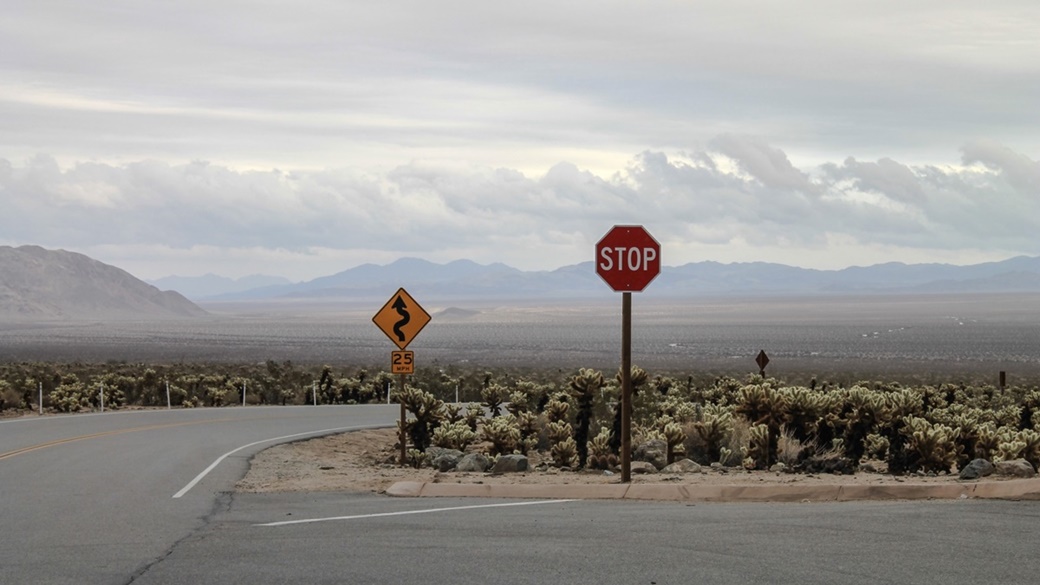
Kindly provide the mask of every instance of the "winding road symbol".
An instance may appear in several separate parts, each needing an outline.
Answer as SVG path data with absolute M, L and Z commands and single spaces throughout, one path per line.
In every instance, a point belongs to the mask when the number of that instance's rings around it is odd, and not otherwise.
M 402 287 L 397 291 L 377 313 L 373 318 L 373 322 L 397 345 L 400 350 L 404 350 L 407 346 L 432 318 Z
M 401 328 L 409 323 L 411 319 L 410 315 L 407 310 L 407 305 L 402 296 L 398 295 L 392 306 L 402 318 L 395 323 L 392 329 L 399 342 L 403 342 L 406 340 L 406 336 L 404 332 Z

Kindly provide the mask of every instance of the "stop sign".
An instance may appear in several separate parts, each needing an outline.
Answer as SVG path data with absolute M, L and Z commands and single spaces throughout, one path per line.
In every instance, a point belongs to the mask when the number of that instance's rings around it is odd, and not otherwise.
M 641 291 L 660 273 L 660 244 L 641 226 L 614 226 L 596 245 L 596 273 L 615 291 L 622 292 Z

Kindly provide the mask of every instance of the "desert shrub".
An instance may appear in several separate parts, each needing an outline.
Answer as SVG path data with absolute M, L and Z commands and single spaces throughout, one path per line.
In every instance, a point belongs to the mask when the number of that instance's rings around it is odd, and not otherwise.
M 414 448 L 424 452 L 431 442 L 435 429 L 441 422 L 443 418 L 442 408 L 443 402 L 427 392 L 412 386 L 406 386 L 404 392 L 400 395 L 400 399 L 406 410 L 414 418 L 407 420 L 405 430 L 409 437 Z
M 464 421 L 459 420 L 442 424 L 433 431 L 431 439 L 432 445 L 439 447 L 463 451 L 477 439 L 477 435 Z
M 505 415 L 486 420 L 481 428 L 483 439 L 491 443 L 490 454 L 494 456 L 504 454 L 511 454 L 516 451 L 521 440 L 521 432 L 516 423 L 516 419 L 511 415 Z

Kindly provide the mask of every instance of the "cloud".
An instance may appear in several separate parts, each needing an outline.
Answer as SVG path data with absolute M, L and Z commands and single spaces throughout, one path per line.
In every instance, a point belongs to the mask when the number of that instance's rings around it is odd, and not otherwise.
M 544 270 L 585 260 L 591 245 L 614 223 L 642 223 L 668 248 L 669 264 L 696 259 L 745 260 L 768 259 L 798 264 L 810 256 L 822 264 L 841 265 L 845 253 L 886 250 L 877 262 L 929 255 L 948 258 L 1040 253 L 1040 199 L 1036 190 L 1039 163 L 1006 147 L 976 142 L 965 147 L 962 165 L 906 165 L 887 157 L 867 163 L 852 158 L 802 171 L 794 167 L 783 150 L 755 138 L 727 134 L 711 142 L 712 147 L 678 156 L 648 150 L 634 157 L 628 166 L 604 177 L 569 163 L 555 164 L 540 178 L 507 168 L 442 166 L 415 162 L 379 174 L 346 169 L 242 171 L 200 161 L 176 165 L 146 160 L 121 165 L 86 162 L 64 168 L 45 154 L 20 163 L 0 159 L 0 230 L 6 243 L 28 243 L 75 249 L 150 249 L 168 260 L 175 249 L 204 263 L 206 256 L 286 258 L 295 255 L 304 261 L 382 260 L 416 255 L 442 262 L 462 257 Z M 264 272 L 254 266 L 242 273 Z M 286 273 L 269 266 L 266 272 Z

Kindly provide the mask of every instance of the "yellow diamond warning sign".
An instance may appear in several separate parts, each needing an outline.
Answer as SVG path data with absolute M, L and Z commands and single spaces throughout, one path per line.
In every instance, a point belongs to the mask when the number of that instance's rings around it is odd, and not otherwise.
M 401 287 L 376 314 L 373 318 L 373 322 L 403 351 L 413 339 L 430 321 L 432 317 Z

